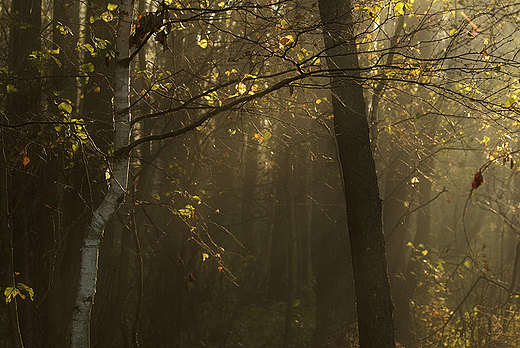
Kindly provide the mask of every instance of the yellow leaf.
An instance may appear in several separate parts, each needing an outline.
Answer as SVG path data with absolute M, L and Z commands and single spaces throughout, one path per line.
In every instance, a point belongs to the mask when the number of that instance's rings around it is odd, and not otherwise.
M 108 2 L 107 9 L 110 11 L 114 11 L 118 6 L 117 4 L 109 3 Z
M 294 42 L 294 37 L 291 35 L 287 35 L 279 39 L 279 49 L 282 49 L 287 45 Z
M 103 21 L 108 22 L 112 21 L 114 17 L 113 16 L 111 12 L 107 11 L 101 14 L 101 19 L 102 17 Z
M 202 253 L 202 260 L 203 262 L 207 260 L 209 257 L 210 256 L 206 253 Z
M 405 4 L 403 2 L 399 2 L 395 5 L 394 10 L 397 12 L 401 15 L 404 15 L 404 10 Z
M 199 46 L 204 49 L 208 46 L 208 40 L 204 39 L 201 39 L 198 43 Z
M 244 83 L 240 82 L 240 83 L 236 85 L 236 87 L 237 91 L 241 94 L 243 94 L 247 91 L 247 87 Z

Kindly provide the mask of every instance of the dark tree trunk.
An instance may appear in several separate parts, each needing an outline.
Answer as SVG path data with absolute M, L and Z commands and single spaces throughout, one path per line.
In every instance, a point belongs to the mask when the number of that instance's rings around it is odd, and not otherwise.
M 329 347 L 339 335 L 337 331 L 341 325 L 347 325 L 355 323 L 356 317 L 355 294 L 348 236 L 345 232 L 346 227 L 344 205 L 344 199 L 337 197 L 344 193 L 337 194 L 335 189 L 341 186 L 341 182 L 323 182 L 324 178 L 333 178 L 338 176 L 326 171 L 331 170 L 337 173 L 337 163 L 326 163 L 319 155 L 313 166 L 313 176 L 316 182 L 313 182 L 312 193 L 311 225 L 313 238 L 312 242 L 313 248 L 312 259 L 313 271 L 315 275 L 316 283 L 315 289 L 316 295 L 316 326 L 312 346 L 314 348 Z M 322 150 L 318 149 L 319 154 Z
M 50 202 L 53 198 L 50 185 L 45 180 L 48 176 L 46 161 L 49 159 L 37 144 L 39 127 L 22 129 L 8 140 L 6 163 L 10 171 L 7 177 L 8 206 L 9 212 L 8 221 L 12 244 L 12 267 L 9 271 L 19 272 L 15 283 L 22 282 L 31 287 L 42 297 L 47 286 L 46 268 L 43 262 L 46 238 L 52 231 L 52 215 L 46 206 L 56 206 Z M 29 59 L 30 52 L 41 50 L 40 30 L 41 26 L 41 0 L 13 0 L 11 6 L 12 22 L 10 33 L 9 64 L 9 69 L 15 78 L 14 86 L 17 91 L 6 96 L 6 121 L 11 124 L 40 120 L 40 90 L 39 69 Z M 18 301 L 21 337 L 23 342 L 19 343 L 15 333 L 11 336 L 16 345 L 21 344 L 30 347 L 38 347 L 42 345 L 43 332 L 46 328 L 46 320 L 41 316 L 45 315 L 46 303 L 36 312 L 32 303 L 28 301 Z M 25 156 L 32 161 L 22 164 L 22 160 Z
M 392 290 L 392 294 L 395 306 L 394 319 L 396 340 L 401 343 L 406 344 L 413 340 L 411 329 L 410 300 L 410 295 L 408 283 L 408 276 L 406 273 L 406 254 L 405 245 L 410 239 L 408 232 L 407 223 L 409 220 L 406 215 L 408 208 L 404 203 L 410 199 L 410 194 L 406 183 L 408 172 L 408 166 L 406 162 L 410 160 L 410 156 L 393 140 L 389 158 L 394 161 L 388 165 L 386 176 L 385 195 L 383 211 L 383 222 L 384 232 L 387 242 L 387 253 L 389 274 Z
M 350 236 L 356 293 L 359 330 L 360 348 L 384 348 L 395 347 L 393 319 L 392 317 L 393 307 L 385 253 L 385 240 L 382 229 L 381 208 L 375 165 L 370 147 L 369 130 L 363 93 L 363 88 L 359 83 L 359 69 L 352 14 L 352 6 L 350 1 L 320 0 L 319 4 L 324 30 L 325 41 L 328 57 L 328 65 L 331 70 L 331 78 L 335 127 L 344 181 L 347 211 L 347 218 Z
M 289 178 L 288 167 L 288 149 L 282 148 L 277 162 L 279 166 L 278 175 L 276 183 L 275 206 L 275 211 L 270 262 L 268 285 L 268 298 L 278 301 L 286 299 L 288 290 L 288 260 L 287 256 L 289 239 L 289 229 L 291 228 L 290 219 L 290 211 L 288 193 Z

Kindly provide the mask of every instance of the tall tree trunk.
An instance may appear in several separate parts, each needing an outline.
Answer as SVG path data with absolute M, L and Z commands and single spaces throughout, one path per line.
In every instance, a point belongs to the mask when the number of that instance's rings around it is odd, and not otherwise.
M 7 255 L 7 265 L 0 265 L 8 270 L 7 278 L 11 280 L 7 285 L 15 285 L 13 271 L 21 272 L 15 282 L 22 282 L 38 290 L 45 288 L 46 283 L 44 268 L 40 258 L 43 253 L 40 242 L 45 238 L 50 217 L 44 213 L 40 203 L 48 198 L 42 194 L 46 187 L 43 183 L 42 156 L 39 148 L 30 140 L 38 138 L 36 128 L 28 128 L 15 133 L 2 133 L 9 146 L 5 148 L 5 163 L 8 169 L 5 185 L 7 197 L 3 210 L 8 213 L 5 234 L 2 238 L 5 246 L 10 248 Z M 7 94 L 6 103 L 5 122 L 13 124 L 29 121 L 38 121 L 40 116 L 41 85 L 39 68 L 29 60 L 31 52 L 41 50 L 41 0 L 12 0 L 11 5 L 11 24 L 9 41 L 8 68 L 15 78 L 14 83 L 17 92 Z M 10 335 L 15 347 L 33 347 L 34 326 L 43 310 L 35 315 L 32 303 L 15 301 L 10 310 Z M 20 156 L 20 152 L 28 155 L 33 163 L 23 165 L 17 160 L 13 164 L 12 159 Z M 38 226 L 45 226 L 39 234 Z M 43 333 L 38 330 L 37 336 Z M 38 157 L 33 154 L 39 152 Z
M 330 153 L 319 148 L 315 150 L 319 154 L 313 164 L 313 176 L 311 222 L 313 241 L 312 264 L 316 282 L 315 288 L 316 298 L 316 325 L 312 344 L 313 348 L 329 347 L 339 337 L 337 329 L 341 325 L 350 325 L 356 322 L 356 315 L 355 294 L 348 236 L 345 232 L 347 227 L 345 211 L 340 211 L 344 205 L 344 197 L 338 196 L 337 191 L 341 186 L 340 180 L 330 180 L 337 177 L 337 163 L 328 163 L 322 159 L 322 154 L 330 155 Z M 322 143 L 319 147 L 329 147 Z
M 3 286 L 16 286 L 13 268 L 13 251 L 12 230 L 9 223 L 9 208 L 8 201 L 9 190 L 8 169 L 5 151 L 5 145 L 1 137 L 0 142 L 2 149 L 0 152 L 0 284 Z M 22 342 L 18 319 L 17 302 L 15 298 L 11 303 L 4 305 L 7 307 L 6 314 L 8 337 L 12 347 L 22 347 Z
M 410 161 L 410 157 L 405 150 L 399 147 L 395 138 L 392 142 L 389 158 L 393 161 L 388 167 L 386 177 L 385 194 L 383 212 L 383 222 L 384 232 L 387 243 L 387 254 L 389 273 L 395 307 L 394 317 L 395 335 L 397 341 L 406 345 L 413 340 L 411 329 L 410 302 L 410 295 L 407 282 L 408 280 L 406 272 L 406 254 L 405 246 L 409 239 L 407 224 L 410 220 L 405 216 L 409 209 L 404 203 L 410 199 L 410 193 L 406 181 L 408 172 L 407 161 Z
M 333 96 L 334 128 L 337 139 L 344 181 L 347 211 L 347 218 L 350 236 L 357 305 L 360 348 L 386 348 L 395 347 L 393 320 L 392 316 L 393 308 L 385 252 L 385 240 L 382 229 L 381 208 L 375 165 L 370 147 L 369 129 L 363 92 L 363 88 L 359 83 L 359 69 L 351 3 L 347 0 L 320 0 L 319 5 L 328 57 L 327 62 L 332 75 L 331 86 Z
M 111 176 L 110 187 L 102 203 L 94 212 L 87 226 L 81 254 L 81 270 L 79 287 L 76 297 L 75 312 L 72 320 L 71 337 L 71 348 L 89 348 L 89 328 L 90 314 L 95 293 L 97 269 L 97 260 L 99 244 L 102 233 L 108 221 L 116 211 L 122 200 L 127 187 L 129 164 L 128 155 L 122 155 L 114 158 L 110 164 L 110 172 Z M 119 18 L 116 42 L 116 56 L 114 76 L 114 122 L 115 130 L 114 149 L 115 153 L 128 144 L 130 132 L 129 87 L 130 83 L 129 66 L 129 41 L 133 11 L 133 0 L 122 0 L 119 9 Z
M 287 256 L 289 239 L 290 234 L 289 229 L 292 228 L 290 221 L 290 210 L 288 193 L 289 177 L 289 167 L 288 162 L 289 158 L 288 149 L 282 144 L 277 161 L 279 168 L 277 173 L 275 201 L 274 207 L 275 211 L 273 231 L 268 284 L 268 298 L 278 301 L 286 299 L 288 290 L 288 260 Z

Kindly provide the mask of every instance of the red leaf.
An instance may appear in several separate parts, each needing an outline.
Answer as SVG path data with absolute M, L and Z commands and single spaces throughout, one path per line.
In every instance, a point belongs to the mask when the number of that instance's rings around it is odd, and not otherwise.
M 475 175 L 474 177 L 474 181 L 472 183 L 472 187 L 473 189 L 477 189 L 483 182 L 484 181 L 483 176 L 481 172 L 482 171 L 478 171 Z

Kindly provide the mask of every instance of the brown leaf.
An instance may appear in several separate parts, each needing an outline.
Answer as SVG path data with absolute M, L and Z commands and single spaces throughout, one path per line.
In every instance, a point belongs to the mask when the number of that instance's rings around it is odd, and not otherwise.
M 30 160 L 29 156 L 28 158 L 26 151 L 24 150 L 26 149 L 22 150 L 22 154 L 23 158 L 22 157 L 22 162 L 24 166 L 24 167 L 29 164 Z

